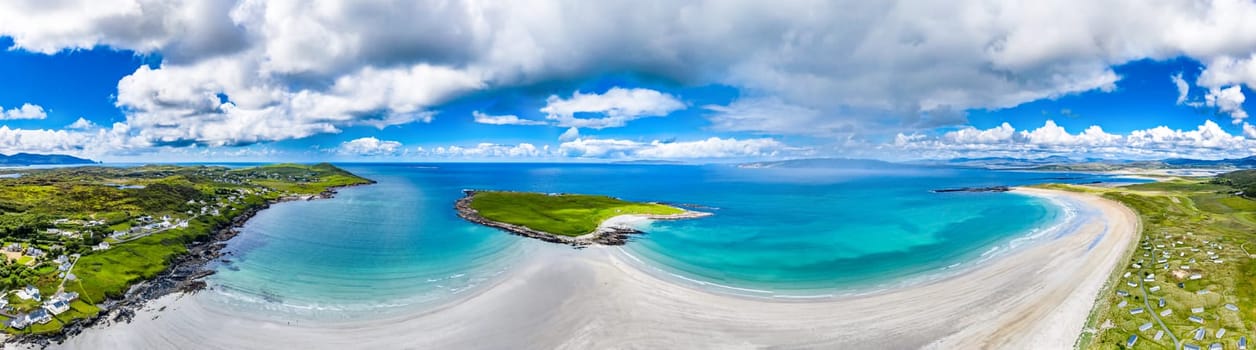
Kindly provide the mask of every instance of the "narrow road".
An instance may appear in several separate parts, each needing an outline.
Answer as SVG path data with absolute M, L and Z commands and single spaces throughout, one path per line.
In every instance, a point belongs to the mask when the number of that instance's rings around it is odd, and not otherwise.
M 65 272 L 64 270 L 65 275 L 62 279 L 58 287 L 57 293 L 61 293 L 64 292 L 64 285 L 72 271 L 77 262 L 80 258 L 79 254 L 75 254 L 71 256 L 73 256 L 74 260 L 69 268 Z
M 1145 281 L 1142 281 L 1141 276 L 1140 277 L 1139 285 L 1143 295 L 1143 300 L 1147 311 L 1151 316 L 1170 337 L 1174 342 L 1174 349 L 1180 349 L 1181 347 L 1180 341 L 1170 329 L 1163 323 L 1155 309 L 1151 307 L 1150 300 Z M 1146 266 L 1150 266 L 1153 274 L 1155 271 L 1154 266 L 1156 266 L 1156 250 L 1154 247 L 1151 251 L 1151 256 L 1149 262 Z

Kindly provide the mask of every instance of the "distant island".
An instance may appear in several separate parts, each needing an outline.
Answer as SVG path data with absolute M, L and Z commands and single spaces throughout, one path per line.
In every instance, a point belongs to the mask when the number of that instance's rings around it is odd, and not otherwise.
M 991 186 L 989 187 L 971 187 L 951 188 L 937 189 L 931 191 L 937 193 L 964 192 L 1007 192 L 1011 190 L 1008 186 Z
M 696 218 L 712 215 L 705 212 L 692 211 L 664 204 L 644 202 L 631 202 L 607 196 L 576 194 L 554 194 L 523 192 L 464 190 L 465 196 L 456 202 L 455 207 L 459 216 L 469 221 L 507 231 L 514 234 L 546 241 L 581 246 L 594 244 L 611 245 L 625 245 L 628 235 L 642 233 L 623 224 L 623 220 L 637 218 L 667 220 Z
M 0 166 L 19 166 L 42 165 L 67 165 L 94 164 L 98 162 L 91 160 L 67 155 L 55 154 L 40 154 L 18 153 L 11 155 L 6 155 L 0 154 Z

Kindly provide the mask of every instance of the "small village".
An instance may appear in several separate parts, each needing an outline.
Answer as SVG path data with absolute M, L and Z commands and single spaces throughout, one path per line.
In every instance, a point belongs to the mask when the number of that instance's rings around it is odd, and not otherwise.
M 79 297 L 76 292 L 65 291 L 65 282 L 74 281 L 76 277 L 72 272 L 75 263 L 81 254 L 67 251 L 65 244 L 39 244 L 12 242 L 3 245 L 3 254 L 7 260 L 39 270 L 46 266 L 55 267 L 59 281 L 55 286 L 45 286 L 43 290 L 33 285 L 4 292 L 0 299 L 0 314 L 10 319 L 4 324 L 14 329 L 22 329 L 32 324 L 47 324 L 53 317 L 69 310 L 69 305 Z M 219 215 L 221 210 L 239 202 L 244 195 L 251 194 L 251 190 L 240 190 L 216 203 L 207 203 L 203 201 L 190 201 L 186 204 L 197 206 L 197 209 L 186 211 L 186 217 L 176 217 L 168 214 L 157 217 L 145 214 L 110 226 L 115 229 L 97 243 L 89 247 L 91 251 L 108 250 L 113 246 L 172 229 L 188 227 L 189 221 L 201 215 Z M 54 227 L 44 230 L 44 236 L 62 241 L 83 241 L 86 232 L 88 241 L 96 238 L 90 228 L 108 225 L 104 220 L 75 220 L 61 217 L 52 222 Z
M 1177 236 L 1164 231 L 1144 237 L 1116 288 L 1117 302 L 1114 307 L 1125 311 L 1138 322 L 1137 331 L 1129 335 L 1125 343 L 1127 348 L 1133 348 L 1141 342 L 1151 341 L 1172 348 L 1197 350 L 1246 349 L 1250 331 L 1243 322 L 1234 292 L 1217 281 L 1225 264 L 1234 262 L 1236 257 L 1251 257 L 1245 247 L 1225 242 L 1215 237 L 1198 236 L 1192 231 Z

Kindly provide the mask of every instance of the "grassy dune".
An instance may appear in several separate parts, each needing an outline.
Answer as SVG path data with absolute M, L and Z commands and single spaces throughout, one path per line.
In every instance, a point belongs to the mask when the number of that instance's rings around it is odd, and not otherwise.
M 606 196 L 569 194 L 555 195 L 519 192 L 490 192 L 475 192 L 470 206 L 486 219 L 523 226 L 536 230 L 564 236 L 578 236 L 592 232 L 605 220 L 615 216 L 629 214 L 644 214 L 667 215 L 684 213 L 682 209 L 655 203 L 630 202 Z
M 1099 297 L 1090 321 L 1078 345 L 1083 349 L 1124 349 L 1128 338 L 1136 334 L 1139 338 L 1134 349 L 1174 349 L 1173 335 L 1182 344 L 1194 344 L 1205 348 L 1216 341 L 1228 349 L 1235 349 L 1240 336 L 1252 337 L 1256 324 L 1256 261 L 1247 253 L 1256 247 L 1256 202 L 1233 194 L 1236 189 L 1212 179 L 1177 179 L 1172 181 L 1111 188 L 1054 185 L 1045 187 L 1098 193 L 1107 198 L 1121 202 L 1138 212 L 1143 230 L 1124 265 L 1115 271 L 1109 286 Z M 1194 339 L 1194 331 L 1202 326 L 1207 334 L 1201 342 Z M 1219 328 L 1226 328 L 1226 334 L 1219 339 L 1215 336 Z M 1166 332 L 1160 340 L 1153 339 L 1158 330 Z M 1140 332 L 1140 327 L 1150 323 L 1152 328 Z M 1227 303 L 1238 307 L 1238 311 L 1228 310 Z M 1191 315 L 1202 319 L 1202 323 L 1191 320 Z M 1143 308 L 1142 313 L 1133 313 L 1136 308 Z M 1163 297 L 1166 306 L 1158 306 Z M 1197 280 L 1190 277 L 1195 274 L 1201 275 Z M 1202 306 L 1203 312 L 1193 312 Z

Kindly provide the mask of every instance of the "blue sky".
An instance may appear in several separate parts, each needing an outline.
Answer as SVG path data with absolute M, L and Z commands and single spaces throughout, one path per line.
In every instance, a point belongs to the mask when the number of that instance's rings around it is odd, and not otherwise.
M 13 107 L 28 103 L 42 106 L 47 110 L 48 118 L 40 120 L 9 121 L 5 124 L 14 127 L 57 128 L 67 125 L 82 117 L 104 125 L 124 120 L 124 114 L 114 106 L 113 97 L 116 93 L 118 80 L 134 71 L 140 65 L 145 64 L 149 59 L 133 52 L 104 49 L 62 52 L 54 55 L 45 55 L 12 49 L 13 41 L 8 37 L 0 37 L 0 48 L 5 50 L 0 56 L 0 81 L 6 82 L 0 88 L 0 106 Z
M 596 161 L 647 159 L 716 162 L 809 157 L 864 157 L 896 160 L 988 155 L 1034 157 L 1053 155 L 1140 159 L 1184 156 L 1204 158 L 1243 157 L 1256 152 L 1256 131 L 1247 118 L 1256 77 L 1256 37 L 1245 23 L 1218 14 L 1256 14 L 1254 3 L 1221 1 L 1204 8 L 1188 4 L 1130 9 L 1178 25 L 1165 31 L 1139 20 L 1112 17 L 1104 0 L 1075 8 L 1062 4 L 1027 11 L 1003 11 L 993 18 L 936 19 L 939 11 L 982 11 L 987 4 L 957 4 L 958 8 L 914 9 L 853 2 L 837 9 L 824 1 L 770 9 L 761 4 L 658 5 L 618 18 L 594 15 L 615 13 L 632 4 L 613 2 L 578 9 L 559 1 L 542 11 L 505 4 L 370 3 L 327 1 L 308 8 L 286 4 L 215 0 L 174 11 L 145 0 L 132 7 L 81 10 L 71 1 L 44 9 L 24 0 L 0 6 L 0 50 L 0 152 L 68 153 L 109 161 Z M 1038 20 L 1059 21 L 1074 30 L 1038 32 Z M 697 25 L 736 20 L 746 25 L 734 28 Z M 863 11 L 869 14 L 846 22 L 827 20 Z M 361 19 L 346 7 L 382 15 Z M 681 20 L 686 11 L 704 15 Z M 759 18 L 767 10 L 780 18 Z M 1098 16 L 1070 16 L 1091 10 Z

